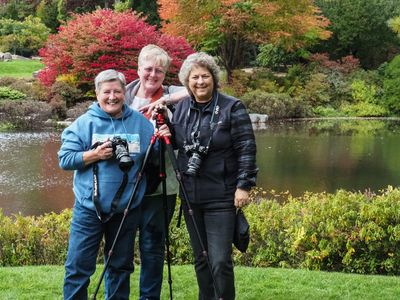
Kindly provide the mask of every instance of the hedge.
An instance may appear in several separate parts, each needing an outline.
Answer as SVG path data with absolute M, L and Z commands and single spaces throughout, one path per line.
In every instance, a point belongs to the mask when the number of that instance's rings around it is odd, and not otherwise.
M 236 264 L 261 267 L 305 268 L 315 270 L 337 271 L 367 274 L 383 274 L 400 275 L 400 197 L 400 189 L 390 187 L 375 194 L 370 192 L 352 192 L 340 190 L 333 194 L 323 193 L 305 193 L 300 197 L 293 197 L 289 194 L 279 194 L 272 191 L 268 193 L 257 189 L 252 192 L 253 202 L 244 209 L 251 227 L 251 239 L 248 251 L 243 254 L 234 249 L 234 260 Z M 9 217 L 0 212 L 0 266 L 13 266 L 47 264 L 64 264 L 68 240 L 68 234 L 71 211 L 67 209 L 59 214 L 52 213 L 37 217 L 26 217 L 19 215 Z M 170 235 L 172 259 L 173 264 L 192 264 L 192 256 L 188 236 L 182 219 L 182 228 L 176 228 L 176 218 L 171 225 Z M 99 262 L 103 259 L 99 255 Z

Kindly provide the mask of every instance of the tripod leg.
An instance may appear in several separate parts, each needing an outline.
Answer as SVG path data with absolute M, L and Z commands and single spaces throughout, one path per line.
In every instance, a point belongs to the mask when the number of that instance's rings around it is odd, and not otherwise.
M 215 279 L 212 269 L 208 254 L 203 242 L 197 225 L 193 213 L 193 211 L 190 204 L 184 184 L 182 180 L 182 176 L 178 166 L 174 151 L 172 146 L 170 143 L 169 139 L 164 139 L 165 143 L 165 146 L 169 156 L 177 178 L 179 184 L 182 192 L 182 197 L 185 202 L 188 212 L 188 214 L 192 222 L 197 237 L 202 250 L 202 254 L 205 259 L 210 272 L 214 287 L 216 295 L 218 300 L 223 300 Z
M 168 278 L 170 297 L 171 300 L 173 299 L 172 283 L 171 262 L 170 244 L 169 235 L 169 210 L 167 193 L 166 182 L 166 174 L 165 155 L 164 151 L 165 147 L 164 139 L 160 139 L 160 177 L 162 180 L 163 207 L 164 213 L 165 240 L 166 251 L 166 255 L 168 274 Z
M 136 181 L 127 205 L 124 211 L 123 216 L 120 223 L 116 234 L 111 247 L 108 253 L 108 256 L 105 264 L 94 293 L 91 299 L 95 300 L 103 279 L 106 271 L 110 262 L 114 249 L 116 243 L 120 234 L 122 228 L 129 211 L 132 202 L 135 197 L 139 184 L 143 177 L 143 173 L 151 152 L 156 140 L 156 136 L 153 136 L 147 149 L 140 169 L 137 176 Z

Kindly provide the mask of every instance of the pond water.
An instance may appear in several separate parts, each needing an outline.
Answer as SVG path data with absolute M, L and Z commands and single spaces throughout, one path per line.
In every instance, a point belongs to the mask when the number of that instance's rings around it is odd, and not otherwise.
M 344 119 L 342 120 L 300 120 L 280 122 L 271 122 L 263 129 L 256 131 L 257 147 L 257 161 L 259 168 L 258 185 L 268 190 L 287 191 L 296 196 L 301 195 L 305 191 L 320 192 L 324 191 L 333 192 L 340 188 L 355 191 L 369 189 L 376 191 L 389 185 L 398 186 L 400 181 L 400 120 L 352 120 Z M 57 154 L 60 144 L 60 133 L 39 132 L 41 133 L 0 133 L 0 206 L 6 215 L 20 212 L 24 215 L 39 215 L 50 211 L 58 212 L 73 205 L 72 181 L 72 172 L 60 170 L 58 166 Z

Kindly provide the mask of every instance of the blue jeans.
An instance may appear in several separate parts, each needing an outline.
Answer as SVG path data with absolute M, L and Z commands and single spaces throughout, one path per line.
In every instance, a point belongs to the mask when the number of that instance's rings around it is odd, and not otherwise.
M 95 272 L 97 255 L 102 238 L 104 235 L 105 241 L 104 255 L 107 260 L 108 252 L 111 247 L 122 218 L 122 214 L 115 214 L 107 223 L 101 223 L 97 216 L 95 211 L 87 208 L 75 202 L 71 224 L 69 245 L 67 257 L 65 265 L 64 291 L 64 299 L 88 299 L 87 288 L 89 284 L 91 275 Z M 134 243 L 140 212 L 140 207 L 130 211 L 126 218 L 113 252 L 109 265 L 105 274 L 105 291 L 106 299 L 129 299 L 130 287 L 129 283 L 130 275 L 134 270 Z
M 152 196 L 145 196 L 141 205 L 141 212 L 139 230 L 139 243 L 141 264 L 140 279 L 140 300 L 156 300 L 160 299 L 161 288 L 162 284 L 165 247 L 165 221 L 164 204 L 162 195 L 154 195 Z M 168 209 L 168 223 L 170 222 L 174 210 L 176 199 L 176 195 L 167 195 Z
M 198 228 L 201 240 L 207 252 L 213 276 L 220 295 L 216 294 L 213 279 L 206 258 L 202 252 L 203 250 L 193 224 L 192 218 L 188 214 L 186 205 L 184 205 L 184 213 L 186 225 L 189 233 L 192 248 L 195 260 L 195 269 L 199 290 L 199 300 L 214 300 L 221 297 L 225 300 L 230 300 L 235 299 L 234 272 L 232 258 L 232 245 L 235 221 L 236 210 L 232 203 L 218 208 L 214 206 L 205 204 L 191 204 L 195 221 Z

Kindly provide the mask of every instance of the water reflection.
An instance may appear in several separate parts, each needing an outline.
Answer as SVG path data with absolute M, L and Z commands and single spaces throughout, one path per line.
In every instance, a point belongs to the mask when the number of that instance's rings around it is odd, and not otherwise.
M 367 189 L 378 190 L 390 185 L 398 185 L 400 181 L 400 158 L 397 154 L 400 144 L 400 122 L 396 120 L 304 120 L 302 121 L 278 122 L 269 124 L 266 130 L 258 131 L 257 136 L 258 153 L 257 158 L 260 168 L 258 184 L 267 189 L 275 189 L 279 191 L 289 190 L 293 195 L 299 195 L 306 191 L 320 192 L 324 191 L 333 192 L 339 188 L 350 190 L 363 190 Z
M 58 212 L 67 207 L 71 207 L 73 202 L 72 185 L 72 172 L 66 172 L 59 169 L 56 155 L 60 145 L 58 133 L 1 133 L 0 138 L 0 206 L 6 214 L 15 213 L 20 212 L 25 215 L 29 214 L 36 215 L 52 211 Z
M 268 190 L 289 191 L 294 195 L 300 195 L 305 191 L 323 192 L 321 191 L 333 192 L 340 187 L 349 190 L 381 189 L 389 185 L 398 186 L 400 181 L 400 157 L 398 153 L 400 146 L 400 120 L 297 120 L 293 121 L 267 123 L 265 128 L 256 132 L 258 151 L 257 158 L 260 169 L 258 180 L 258 185 Z M 25 215 L 37 215 L 52 211 L 57 212 L 73 205 L 72 180 L 72 172 L 59 169 L 56 155 L 60 145 L 60 133 L 0 133 L 0 206 L 6 214 L 21 213 Z

